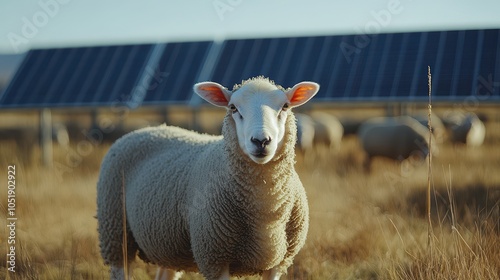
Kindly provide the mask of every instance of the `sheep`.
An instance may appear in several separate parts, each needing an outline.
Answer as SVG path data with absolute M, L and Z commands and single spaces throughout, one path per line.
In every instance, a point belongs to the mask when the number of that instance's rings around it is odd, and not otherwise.
M 297 120 L 297 146 L 302 152 L 307 153 L 313 149 L 313 142 L 315 134 L 314 126 L 314 122 L 312 118 L 306 114 L 296 113 L 295 116 Z
M 431 119 L 432 131 L 434 138 L 437 141 L 435 142 L 440 144 L 446 141 L 446 128 L 443 122 L 440 117 L 433 113 L 431 113 Z M 413 117 L 414 118 L 427 128 L 428 126 L 428 114 L 417 114 L 411 117 Z
M 371 161 L 373 157 L 380 156 L 401 161 L 412 156 L 418 156 L 423 159 L 429 154 L 428 131 L 425 127 L 416 120 L 408 116 L 403 116 L 399 117 L 383 117 L 373 118 L 366 121 L 360 126 L 358 133 L 361 145 L 366 153 L 366 159 L 364 163 L 365 170 L 370 170 Z M 433 144 L 432 149 L 433 153 L 437 152 L 437 148 Z
M 296 119 L 290 109 L 304 104 L 318 92 L 319 85 L 312 82 L 302 82 L 286 90 L 261 76 L 242 82 L 231 91 L 216 82 L 204 82 L 194 85 L 194 91 L 209 103 L 226 109 L 221 136 L 213 136 L 164 125 L 140 129 L 126 135 L 114 143 L 103 160 L 97 185 L 97 215 L 101 254 L 106 264 L 111 265 L 111 278 L 116 279 L 124 276 L 123 244 L 127 244 L 127 259 L 132 262 L 137 252 L 141 259 L 159 266 L 157 277 L 177 278 L 181 271 L 201 272 L 207 279 L 229 279 L 230 275 L 238 276 L 260 274 L 265 279 L 278 279 L 292 263 L 294 257 L 304 244 L 309 224 L 307 196 L 295 168 Z M 123 240 L 123 207 L 126 211 L 127 240 Z
M 359 128 L 364 121 L 367 119 L 363 118 L 362 118 L 343 117 L 340 121 L 344 129 L 343 133 L 343 137 L 353 135 L 357 135 Z
M 315 134 L 314 141 L 315 145 L 321 144 L 325 144 L 329 148 L 330 152 L 339 150 L 344 131 L 344 127 L 337 118 L 333 115 L 323 112 L 316 111 L 316 112 L 311 113 L 311 117 L 312 117 L 315 123 Z
M 69 135 L 67 128 L 64 124 L 60 123 L 55 123 L 52 128 L 52 139 L 56 142 L 61 146 L 64 147 L 68 147 L 70 142 Z
M 482 145 L 484 141 L 486 132 L 485 126 L 483 122 L 481 121 L 477 115 L 471 112 L 465 113 L 461 113 L 453 112 L 446 116 L 445 122 L 449 128 L 450 134 L 450 139 L 452 143 L 462 143 L 467 145 L 467 147 L 478 147 Z

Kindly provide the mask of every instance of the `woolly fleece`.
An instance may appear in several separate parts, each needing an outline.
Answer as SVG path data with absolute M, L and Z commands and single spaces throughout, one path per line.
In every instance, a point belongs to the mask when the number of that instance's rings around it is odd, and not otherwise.
M 369 158 L 376 156 L 381 156 L 397 160 L 402 160 L 408 158 L 413 152 L 420 152 L 424 157 L 428 155 L 429 151 L 428 144 L 428 132 L 426 128 L 416 120 L 406 115 L 401 117 L 384 117 L 372 118 L 361 125 L 358 134 L 362 145 Z

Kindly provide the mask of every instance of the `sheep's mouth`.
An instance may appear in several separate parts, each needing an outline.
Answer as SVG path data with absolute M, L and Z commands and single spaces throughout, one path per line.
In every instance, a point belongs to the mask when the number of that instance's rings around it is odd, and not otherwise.
M 267 154 L 263 152 L 260 152 L 256 153 L 252 153 L 253 156 L 257 158 L 263 158 L 267 156 Z

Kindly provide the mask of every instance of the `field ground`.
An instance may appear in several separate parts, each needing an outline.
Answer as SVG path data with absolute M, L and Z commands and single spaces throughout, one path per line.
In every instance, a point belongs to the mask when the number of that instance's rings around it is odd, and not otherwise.
M 372 174 L 365 174 L 361 168 L 362 156 L 355 137 L 346 137 L 342 150 L 330 155 L 320 148 L 315 155 L 297 155 L 297 168 L 308 193 L 310 209 L 310 229 L 307 242 L 284 279 L 500 279 L 500 124 L 490 123 L 488 127 L 488 138 L 484 146 L 474 150 L 448 145 L 442 146 L 438 157 L 433 158 L 432 179 L 432 237 L 429 247 L 426 210 L 427 164 L 414 161 L 400 164 L 382 160 L 375 161 Z M 0 279 L 107 279 L 108 271 L 99 254 L 95 215 L 96 185 L 99 163 L 109 146 L 102 144 L 97 146 L 62 148 L 55 149 L 55 165 L 53 169 L 25 165 L 17 159 L 8 145 L 2 145 L 0 167 L 1 188 L 0 217 L 4 222 L 7 214 L 5 178 L 8 164 L 16 164 L 16 262 L 15 273 L 7 273 L 7 238 L 10 232 L 4 225 L 0 231 Z M 136 261 L 130 270 L 135 279 L 150 279 L 154 277 L 155 267 Z M 186 274 L 182 279 L 202 279 L 198 274 Z

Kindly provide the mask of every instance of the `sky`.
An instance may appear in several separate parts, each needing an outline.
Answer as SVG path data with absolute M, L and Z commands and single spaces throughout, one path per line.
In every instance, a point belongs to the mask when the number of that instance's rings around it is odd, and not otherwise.
M 1 0 L 0 5 L 0 54 L 22 53 L 32 48 L 41 48 L 139 43 L 150 43 L 174 41 L 219 40 L 226 38 L 243 38 L 376 33 L 394 32 L 487 28 L 500 28 L 500 0 L 349 0 L 188 0 L 144 0 L 140 1 L 124 0 Z

